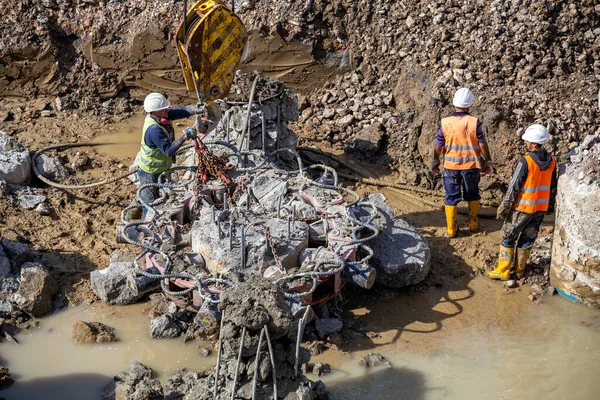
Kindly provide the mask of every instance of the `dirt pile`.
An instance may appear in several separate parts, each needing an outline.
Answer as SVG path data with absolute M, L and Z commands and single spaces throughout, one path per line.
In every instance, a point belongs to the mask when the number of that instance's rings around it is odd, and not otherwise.
M 325 84 L 307 92 L 301 103 L 302 116 L 295 131 L 304 133 L 304 138 L 344 149 L 358 157 L 369 157 L 399 172 L 398 180 L 435 189 L 440 183 L 428 171 L 431 144 L 441 116 L 449 113 L 452 94 L 458 86 L 470 86 L 478 99 L 472 112 L 483 120 L 501 181 L 507 180 L 520 152 L 520 131 L 535 121 L 548 125 L 555 139 L 550 146 L 561 157 L 586 135 L 598 131 L 597 88 L 594 84 L 600 76 L 600 7 L 593 1 L 566 0 L 544 3 L 528 0 L 507 2 L 493 1 L 439 0 L 425 3 L 415 0 L 391 1 L 349 1 L 264 2 L 247 0 L 235 10 L 249 29 L 275 42 L 269 53 L 290 43 L 301 43 L 312 48 L 312 56 L 328 71 L 338 71 Z M 140 100 L 150 89 L 186 96 L 172 39 L 184 4 L 179 0 L 162 1 L 78 2 L 68 0 L 39 2 L 6 0 L 0 36 L 0 95 L 49 96 L 32 108 L 2 110 L 0 119 L 19 119 L 23 114 L 78 109 L 97 114 L 129 112 L 132 99 Z M 483 184 L 487 198 L 500 198 L 504 187 L 492 178 Z M 306 70 L 305 81 L 323 79 Z M 285 81 L 286 71 L 277 71 Z
M 280 34 L 285 40 L 297 40 L 314 45 L 313 54 L 327 62 L 336 62 L 346 71 L 316 92 L 308 95 L 301 122 L 316 140 L 328 141 L 340 148 L 366 134 L 365 130 L 375 125 L 385 133 L 389 165 L 405 171 L 400 178 L 409 183 L 432 185 L 424 169 L 429 160 L 429 152 L 441 115 L 451 112 L 451 97 L 456 88 L 463 85 L 473 88 L 477 99 L 473 112 L 483 120 L 497 165 L 502 176 L 509 174 L 517 156 L 521 129 L 536 121 L 549 125 L 555 138 L 553 145 L 556 154 L 564 154 L 586 135 L 598 130 L 597 88 L 594 84 L 600 74 L 600 7 L 593 1 L 577 1 L 569 0 L 544 3 L 533 1 L 437 1 L 424 3 L 416 0 L 392 1 L 343 1 L 263 2 L 247 1 L 240 12 L 248 27 L 257 29 L 264 35 Z
M 174 27 L 181 17 L 182 1 L 113 1 L 85 2 L 69 0 L 50 0 L 42 2 L 5 0 L 3 4 L 3 19 L 0 28 L 0 95 L 34 96 L 47 95 L 58 95 L 59 99 L 54 105 L 56 110 L 75 108 L 90 110 L 101 109 L 100 103 L 115 96 L 130 83 L 143 77 L 144 73 L 152 69 L 170 69 L 179 66 L 173 41 Z M 136 71 L 142 65 L 145 72 Z

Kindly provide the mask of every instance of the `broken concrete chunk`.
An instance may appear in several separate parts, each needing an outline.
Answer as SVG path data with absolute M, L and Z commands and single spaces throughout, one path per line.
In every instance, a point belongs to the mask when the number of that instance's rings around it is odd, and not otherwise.
M 403 287 L 421 282 L 430 270 L 431 262 L 431 251 L 425 238 L 412 226 L 402 219 L 393 216 L 393 209 L 385 203 L 385 197 L 381 194 L 372 194 L 366 198 L 375 204 L 381 215 L 373 221 L 379 227 L 383 226 L 383 231 L 374 239 L 367 244 L 374 250 L 373 266 L 377 271 L 377 281 L 384 285 L 395 288 Z
M 391 364 L 385 357 L 378 353 L 373 353 L 371 352 L 362 359 L 359 363 L 359 365 L 369 368 L 370 367 L 382 367 L 391 368 Z
M 31 162 L 28 149 L 13 139 L 4 132 L 0 131 L 0 180 L 6 181 L 7 184 L 20 185 L 27 185 L 30 183 L 31 173 Z
M 58 289 L 57 283 L 46 268 L 41 264 L 28 262 L 21 266 L 20 286 L 18 292 L 12 295 L 12 300 L 16 303 L 19 308 L 35 317 L 40 317 L 53 311 L 53 305 L 52 300 Z
M 134 274 L 135 268 L 133 262 L 112 262 L 106 269 L 93 271 L 90 273 L 91 287 L 94 293 L 105 303 L 111 305 L 124 305 L 133 303 L 137 298 L 129 289 L 127 282 L 127 276 Z
M 94 322 L 76 321 L 73 326 L 73 341 L 76 343 L 96 343 L 115 342 L 120 340 L 116 336 L 115 329 L 100 322 Z
M 333 318 L 323 318 L 316 320 L 315 325 L 318 332 L 319 338 L 323 339 L 327 338 L 331 333 L 340 331 L 343 325 L 341 320 Z
M 36 195 L 24 194 L 19 196 L 19 202 L 21 206 L 22 207 L 29 210 L 34 208 L 47 200 L 46 196 Z
M 176 321 L 170 316 L 170 315 L 166 314 L 152 320 L 150 326 L 150 332 L 152 338 L 174 338 L 179 336 L 183 333 L 182 329 Z
M 319 362 L 314 365 L 312 372 L 317 376 L 321 376 L 327 374 L 331 372 L 331 368 L 329 364 Z
M 102 397 L 103 400 L 125 399 L 154 400 L 164 399 L 164 395 L 162 386 L 159 380 L 155 379 L 151 379 L 152 373 L 151 369 L 136 361 L 130 365 L 129 371 L 121 373 L 115 377 L 112 381 L 103 388 Z
M 35 165 L 39 173 L 40 173 L 45 177 L 56 182 L 59 182 L 63 181 L 69 177 L 69 172 L 59 161 L 54 158 L 42 154 L 35 158 Z

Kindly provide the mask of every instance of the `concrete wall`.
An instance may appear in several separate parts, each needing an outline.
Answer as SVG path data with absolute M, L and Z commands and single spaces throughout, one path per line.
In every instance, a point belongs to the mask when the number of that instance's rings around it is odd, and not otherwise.
M 588 136 L 583 144 L 569 154 L 567 163 L 561 167 L 561 173 L 558 184 L 556 211 L 556 221 L 552 251 L 551 272 L 551 281 L 554 286 L 568 296 L 573 296 L 573 299 L 595 307 L 600 307 L 600 151 L 600 136 Z

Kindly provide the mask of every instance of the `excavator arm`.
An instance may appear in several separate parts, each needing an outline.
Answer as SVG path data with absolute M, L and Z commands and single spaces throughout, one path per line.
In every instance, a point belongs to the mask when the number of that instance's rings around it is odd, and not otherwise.
M 219 0 L 201 0 L 194 3 L 185 13 L 185 17 L 178 27 L 176 38 L 176 45 L 185 80 L 188 90 L 197 92 L 199 102 L 206 103 L 225 97 L 230 89 L 247 40 L 247 33 L 240 19 Z

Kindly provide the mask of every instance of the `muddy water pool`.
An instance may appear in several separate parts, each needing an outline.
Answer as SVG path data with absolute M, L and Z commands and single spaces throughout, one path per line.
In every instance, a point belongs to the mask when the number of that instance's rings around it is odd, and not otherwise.
M 343 347 L 343 352 L 328 351 L 312 359 L 311 363 L 321 361 L 331 364 L 332 373 L 319 378 L 309 373 L 310 379 L 324 379 L 333 399 L 597 399 L 600 392 L 600 311 L 575 304 L 555 295 L 542 304 L 534 304 L 527 299 L 528 290 L 506 292 L 501 285 L 483 278 L 476 278 L 459 290 L 434 289 L 427 292 L 375 301 L 366 306 L 348 309 L 347 313 L 370 331 L 370 336 L 358 335 Z M 183 345 L 182 339 L 166 340 L 149 340 L 149 320 L 141 305 L 110 307 L 95 304 L 70 309 L 41 320 L 39 329 L 18 335 L 19 345 L 0 343 L 0 364 L 8 366 L 16 381 L 10 389 L 0 392 L 0 396 L 9 399 L 97 399 L 102 386 L 136 359 L 151 368 L 163 382 L 179 368 L 184 366 L 191 370 L 204 370 L 214 367 L 215 356 L 201 357 L 199 347 L 211 347 L 210 343 L 194 342 Z M 77 345 L 72 342 L 72 325 L 76 320 L 99 321 L 115 327 L 122 342 L 114 344 Z M 370 352 L 377 352 L 385 356 L 394 367 L 388 369 L 367 369 L 358 365 L 361 358 Z
M 211 349 L 211 344 L 203 342 L 190 342 L 184 344 L 182 338 L 175 339 L 151 340 L 149 334 L 149 318 L 143 304 L 121 307 L 110 307 L 99 303 L 88 306 L 81 306 L 68 309 L 41 320 L 39 328 L 17 336 L 20 346 L 4 343 L 0 344 L 0 364 L 7 365 L 16 383 L 8 390 L 0 391 L 0 398 L 17 399 L 100 399 L 101 388 L 120 372 L 127 370 L 130 363 L 136 360 L 153 369 L 158 378 L 165 381 L 177 370 L 185 366 L 193 370 L 202 370 L 213 367 L 216 359 L 212 354 L 208 357 L 200 356 L 199 346 Z M 115 328 L 120 341 L 116 343 L 88 344 L 75 344 L 72 340 L 72 324 L 78 320 L 102 322 Z
M 440 295 L 435 291 L 421 295 L 419 300 L 402 296 L 389 302 L 378 303 L 374 307 L 351 310 L 370 327 L 381 326 L 380 335 L 372 339 L 357 340 L 351 353 L 341 354 L 328 351 L 310 360 L 330 363 L 333 373 L 322 377 L 334 399 L 566 399 L 598 399 L 600 389 L 600 311 L 570 302 L 558 296 L 551 297 L 543 304 L 534 304 L 528 300 L 526 287 L 520 292 L 507 293 L 497 284 L 482 278 L 477 278 L 469 284 L 469 297 L 459 292 Z M 358 362 L 372 350 L 383 355 L 392 363 L 393 368 L 375 368 L 366 372 Z M 390 318 L 393 322 L 381 322 Z

